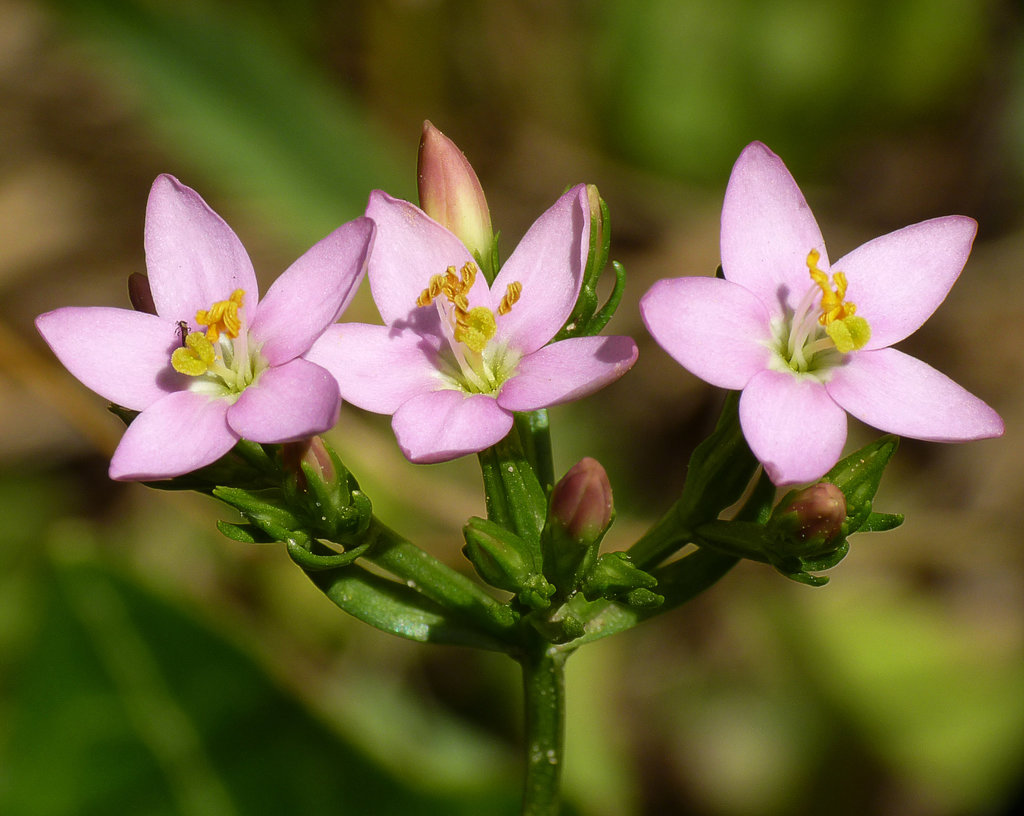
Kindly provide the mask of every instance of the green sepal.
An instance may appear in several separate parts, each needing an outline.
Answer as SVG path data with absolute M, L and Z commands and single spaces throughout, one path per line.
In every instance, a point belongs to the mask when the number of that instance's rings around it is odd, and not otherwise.
M 316 553 L 296 541 L 288 541 L 286 545 L 288 554 L 296 564 L 308 573 L 338 569 L 349 566 L 369 549 L 369 544 L 363 544 L 343 552 Z M 319 546 L 327 550 L 326 545 L 320 544 Z
M 904 520 L 904 515 L 899 513 L 881 513 L 871 512 L 867 519 L 857 532 L 883 532 L 888 531 L 900 526 Z
M 330 478 L 325 478 L 321 470 L 306 460 L 299 463 L 304 485 L 300 485 L 298 474 L 293 474 L 286 482 L 287 505 L 300 510 L 305 523 L 303 527 L 315 535 L 338 541 L 357 539 L 365 533 L 372 520 L 372 504 L 368 496 L 360 490 L 357 480 L 347 469 L 338 455 L 326 441 L 320 439 L 330 459 L 334 475 Z
M 578 298 L 570 315 L 554 339 L 556 341 L 571 337 L 590 336 L 598 334 L 613 316 L 621 301 L 625 287 L 626 276 L 624 266 L 615 260 L 611 263 L 616 278 L 612 291 L 602 307 L 598 310 L 598 283 L 608 263 L 611 235 L 609 210 L 605 201 L 599 197 L 599 218 L 591 217 L 589 251 Z
M 758 463 L 749 448 L 740 425 L 738 412 L 739 392 L 733 391 L 728 394 L 720 417 L 712 434 L 698 445 L 691 456 L 684 488 L 675 510 L 677 518 L 686 526 L 692 526 L 717 517 L 721 511 L 738 500 L 749 483 Z
M 236 509 L 252 524 L 277 541 L 308 541 L 309 536 L 301 530 L 303 526 L 299 518 L 289 510 L 270 500 L 270 496 L 275 495 L 275 491 L 266 491 L 266 495 L 260 495 L 240 488 L 220 486 L 212 489 L 212 495 Z
M 885 469 L 898 447 L 899 439 L 893 435 L 886 435 L 841 460 L 822 479 L 839 487 L 843 491 L 847 505 L 847 517 L 842 526 L 842 536 L 846 537 L 860 530 L 868 521 L 872 514 L 872 503 Z
M 830 542 L 804 542 L 810 548 L 802 553 L 793 552 L 793 542 L 781 539 L 779 535 L 763 524 L 755 522 L 717 520 L 698 527 L 695 537 L 700 546 L 716 550 L 725 555 L 761 562 L 771 566 L 787 578 L 812 586 L 823 586 L 829 579 L 811 573 L 829 569 L 839 563 L 848 553 L 849 545 L 844 537 Z
M 586 628 L 584 622 L 574 615 L 567 612 L 567 608 L 563 605 L 560 617 L 549 618 L 530 616 L 528 619 L 537 631 L 551 644 L 564 644 L 586 635 Z
M 555 589 L 538 571 L 530 547 L 519 537 L 490 520 L 474 517 L 469 519 L 463 530 L 466 541 L 463 551 L 483 580 L 492 586 L 514 593 L 522 604 L 533 610 L 542 610 L 548 608 Z
M 657 579 L 635 566 L 627 553 L 617 551 L 600 555 L 596 561 L 583 578 L 581 589 L 586 599 L 591 601 L 602 598 L 615 601 L 623 601 L 632 605 L 649 606 L 659 605 L 664 601 L 663 597 L 650 591 L 657 587 Z
M 585 576 L 595 564 L 601 537 L 593 541 L 581 541 L 572 537 L 562 524 L 550 519 L 542 532 L 541 545 L 543 572 L 548 581 L 556 587 L 561 598 L 567 598 L 581 586 Z
M 261 544 L 276 543 L 278 539 L 268 535 L 257 526 L 249 524 L 237 524 L 221 520 L 217 520 L 216 525 L 219 531 L 227 538 L 246 544 Z
M 520 440 L 526 460 L 533 468 L 535 477 L 541 487 L 543 495 L 548 495 L 555 482 L 548 413 L 545 408 L 536 411 L 516 413 L 514 417 L 514 426 Z
M 492 233 L 491 247 L 486 255 L 474 251 L 472 255 L 489 286 L 492 284 L 500 268 L 499 239 L 500 231 Z
M 479 458 L 485 489 L 485 502 L 488 519 L 513 532 L 531 547 L 535 562 L 540 561 L 540 538 L 547 513 L 547 498 L 520 440 L 519 431 L 515 430 L 502 441 L 480 453 Z

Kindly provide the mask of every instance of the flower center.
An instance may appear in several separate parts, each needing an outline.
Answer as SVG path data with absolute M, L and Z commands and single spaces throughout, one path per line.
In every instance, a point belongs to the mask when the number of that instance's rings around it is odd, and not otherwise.
M 207 393 L 213 396 L 236 399 L 240 393 L 255 382 L 268 365 L 256 349 L 250 349 L 242 314 L 244 291 L 237 288 L 227 300 L 216 302 L 207 310 L 197 310 L 195 320 L 198 325 L 207 327 L 205 331 L 189 331 L 186 321 L 179 321 L 177 329 L 182 344 L 171 353 L 171 364 L 175 371 L 193 378 L 190 389 Z
M 789 369 L 800 374 L 824 374 L 840 362 L 844 354 L 861 348 L 870 340 L 871 331 L 867 320 L 856 314 L 856 305 L 845 299 L 848 286 L 845 274 L 839 271 L 833 273 L 831 283 L 828 274 L 818 268 L 820 253 L 813 249 L 808 253 L 806 262 L 812 283 L 789 320 L 784 322 L 776 333 L 776 350 L 782 363 Z
M 514 371 L 518 356 L 492 342 L 497 327 L 496 316 L 489 308 L 483 306 L 469 307 L 468 294 L 476 280 L 477 266 L 468 261 L 457 274 L 455 266 L 449 266 L 443 274 L 434 275 L 416 300 L 417 306 L 424 307 L 434 303 L 438 310 L 450 354 L 442 356 L 443 372 L 457 389 L 472 393 L 495 394 Z M 521 295 L 522 285 L 517 281 L 508 285 L 497 309 L 497 315 L 508 314 Z

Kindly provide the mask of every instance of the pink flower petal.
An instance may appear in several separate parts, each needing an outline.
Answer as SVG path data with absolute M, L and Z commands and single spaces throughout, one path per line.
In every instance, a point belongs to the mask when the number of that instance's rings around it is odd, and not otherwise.
M 438 338 L 408 330 L 400 331 L 385 326 L 343 323 L 331 327 L 317 340 L 306 355 L 307 359 L 322 366 L 334 376 L 343 399 L 365 410 L 387 414 L 393 414 L 400 405 L 416 395 L 442 388 L 442 380 L 435 363 L 438 353 Z
M 721 230 L 721 256 L 725 278 L 745 287 L 762 300 L 774 318 L 782 315 L 785 307 L 794 308 L 811 283 L 806 262 L 809 251 L 816 249 L 821 255 L 818 267 L 828 271 L 828 258 L 819 227 L 801 191 L 780 158 L 761 143 L 755 142 L 746 147 L 735 164 L 725 193 Z
M 261 443 L 279 443 L 303 439 L 330 429 L 337 421 L 341 404 L 336 381 L 327 370 L 304 359 L 298 358 L 279 366 L 272 367 L 264 371 L 257 382 L 245 390 L 227 412 L 228 425 L 241 437 Z
M 516 375 L 504 384 L 497 398 L 499 406 L 510 411 L 530 411 L 571 401 L 585 396 L 618 379 L 633 365 L 637 357 L 637 347 L 631 338 L 620 336 L 595 336 L 568 339 L 547 346 L 524 358 L 520 363 Z
M 844 412 L 832 399 L 822 384 L 808 377 L 800 378 L 788 373 L 769 370 L 757 374 L 743 391 L 738 409 L 744 435 L 755 457 L 761 462 L 772 481 L 779 486 L 809 482 L 818 479 L 839 460 L 846 438 L 846 417 Z
M 848 364 L 836 369 L 825 387 L 836 402 L 860 420 L 882 430 L 908 437 L 941 442 L 963 441 L 1000 436 L 1004 431 L 1003 421 L 993 409 L 943 374 L 921 361 L 893 348 L 848 354 Z
M 255 313 L 259 297 L 254 270 L 245 249 L 233 231 L 203 200 L 196 192 L 166 173 L 158 177 L 152 186 L 147 207 L 145 230 L 146 261 L 153 299 L 159 316 L 193 323 L 197 310 L 208 309 L 215 302 L 225 300 L 237 289 L 245 290 L 245 309 L 250 316 Z
M 180 338 L 176 322 L 149 314 L 107 307 L 66 307 L 40 315 L 36 320 L 37 329 L 68 371 L 94 392 L 116 404 L 134 410 L 142 410 L 171 393 L 186 386 L 187 379 L 170 368 L 170 357 Z
M 848 281 L 847 299 L 857 306 L 857 315 L 866 318 L 871 328 L 871 337 L 865 349 L 883 348 L 898 342 L 916 331 L 943 301 L 958 277 L 969 255 L 977 227 L 975 220 L 962 216 L 948 216 L 915 224 L 869 241 L 832 265 L 833 272 L 842 270 Z
M 640 310 L 650 335 L 681 365 L 695 375 L 716 386 L 735 390 L 742 389 L 755 374 L 767 367 L 771 354 L 769 316 L 765 306 L 751 291 L 729 281 L 702 277 L 659 280 L 641 299 Z
M 522 284 L 520 299 L 506 315 L 497 317 L 496 341 L 507 342 L 524 354 L 528 354 L 547 344 L 562 326 L 572 311 L 579 293 L 589 248 L 590 214 L 585 184 L 571 189 L 535 221 L 498 274 L 491 288 L 493 303 L 489 305 L 495 311 L 509 284 L 515 282 Z
M 372 220 L 362 217 L 342 226 L 316 244 L 289 267 L 268 290 L 250 324 L 250 334 L 261 346 L 261 354 L 275 367 L 304 353 L 327 327 L 335 321 L 350 301 L 364 273 L 375 229 Z
M 449 266 L 454 266 L 458 272 L 464 264 L 473 260 L 469 252 L 459 239 L 412 204 L 392 197 L 380 191 L 373 191 L 365 214 L 377 224 L 377 236 L 370 259 L 368 276 L 374 300 L 385 323 L 389 324 L 407 320 L 417 307 L 416 300 L 434 275 L 443 274 Z M 478 276 L 470 297 L 473 303 L 485 303 L 487 286 L 482 274 Z
M 229 405 L 225 399 L 214 399 L 189 391 L 180 391 L 169 395 L 147 408 L 129 425 L 110 463 L 109 476 L 116 480 L 152 480 L 169 478 L 187 473 L 214 462 L 229 451 L 237 441 L 237 435 L 231 431 L 224 418 Z
M 496 443 L 506 436 L 513 424 L 512 414 L 500 408 L 492 397 L 481 395 L 467 395 L 460 391 L 442 390 L 414 397 L 402 405 L 394 414 L 392 425 L 399 446 L 410 461 L 417 463 L 433 463 L 450 460 L 466 454 L 480 451 Z

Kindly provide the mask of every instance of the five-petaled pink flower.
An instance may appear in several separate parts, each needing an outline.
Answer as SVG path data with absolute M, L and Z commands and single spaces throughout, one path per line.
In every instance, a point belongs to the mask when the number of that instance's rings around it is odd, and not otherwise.
M 466 246 L 454 234 L 413 205 L 375 190 L 365 213 L 377 224 L 378 238 L 367 271 L 372 295 L 386 325 L 340 324 L 329 328 L 310 350 L 308 358 L 335 373 L 343 399 L 369 411 L 393 415 L 392 425 L 400 447 L 412 462 L 439 462 L 484 449 L 500 441 L 512 428 L 514 412 L 535 410 L 583 397 L 624 374 L 636 360 L 636 344 L 628 337 L 578 337 L 550 343 L 573 309 L 580 290 L 589 247 L 590 213 L 585 185 L 578 185 L 565 194 L 535 222 L 489 287 Z
M 724 199 L 721 233 L 722 279 L 691 277 L 658 281 L 641 299 L 641 313 L 653 338 L 686 369 L 716 386 L 742 391 L 739 410 L 742 429 L 751 449 L 777 485 L 817 480 L 839 459 L 846 439 L 846 412 L 886 432 L 932 441 L 960 441 L 999 436 L 1004 424 L 993 409 L 929 365 L 889 347 L 913 333 L 939 307 L 967 261 L 977 226 L 970 217 L 950 216 L 920 222 L 870 241 L 830 265 L 820 230 L 799 188 L 780 159 L 761 143 L 752 143 L 742 152 L 733 170 Z
M 266 444 L 293 441 L 330 429 L 337 420 L 340 402 L 335 380 L 326 370 L 302 357 L 327 326 L 335 321 L 352 297 L 364 273 L 375 227 L 366 217 L 345 224 L 311 248 L 284 272 L 260 301 L 252 263 L 235 233 L 194 191 L 167 174 L 155 180 L 147 206 L 145 234 L 146 260 L 154 313 L 106 307 L 66 307 L 41 315 L 35 320 L 38 330 L 67 369 L 88 387 L 119 406 L 141 412 L 128 427 L 112 459 L 109 473 L 116 480 L 167 479 L 196 469 L 221 458 L 241 437 Z

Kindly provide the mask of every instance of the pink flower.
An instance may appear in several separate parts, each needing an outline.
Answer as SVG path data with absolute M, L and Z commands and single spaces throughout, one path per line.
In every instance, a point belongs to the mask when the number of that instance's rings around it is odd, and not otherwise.
M 534 223 L 489 288 L 464 243 L 417 207 L 375 190 L 365 213 L 377 224 L 378 238 L 367 272 L 374 300 L 386 325 L 344 324 L 333 326 L 314 344 L 307 357 L 335 374 L 343 398 L 366 410 L 393 415 L 392 425 L 402 451 L 412 462 L 439 462 L 484 449 L 501 440 L 513 426 L 513 412 L 535 410 L 585 396 L 621 376 L 636 361 L 636 346 L 629 337 L 576 337 L 549 344 L 574 308 L 587 258 L 590 226 L 586 187 L 579 185 L 570 190 Z
M 972 219 L 954 215 L 922 222 L 869 241 L 830 266 L 820 230 L 800 190 L 780 159 L 762 144 L 754 142 L 742 152 L 732 172 L 724 200 L 721 237 L 723 279 L 692 277 L 658 281 L 641 299 L 641 313 L 654 339 L 686 369 L 716 386 L 741 391 L 740 422 L 749 445 L 776 485 L 816 481 L 839 459 L 846 439 L 846 412 L 886 432 L 932 441 L 962 441 L 1002 435 L 1003 422 L 993 409 L 935 369 L 891 347 L 914 332 L 942 303 L 967 260 L 977 227 Z
M 344 225 L 307 251 L 275 282 L 261 302 L 251 261 L 234 232 L 195 192 L 167 174 L 154 181 L 147 206 L 145 240 L 147 267 L 155 314 L 107 307 L 66 307 L 41 315 L 35 320 L 38 330 L 67 369 L 87 386 L 115 404 L 141 412 L 126 431 L 110 463 L 110 478 L 125 480 L 164 479 L 189 472 L 221 458 L 241 437 L 261 443 L 296 441 L 334 426 L 341 405 L 335 381 L 327 371 L 301 356 L 350 301 L 363 274 L 374 233 L 374 224 L 364 217 Z

